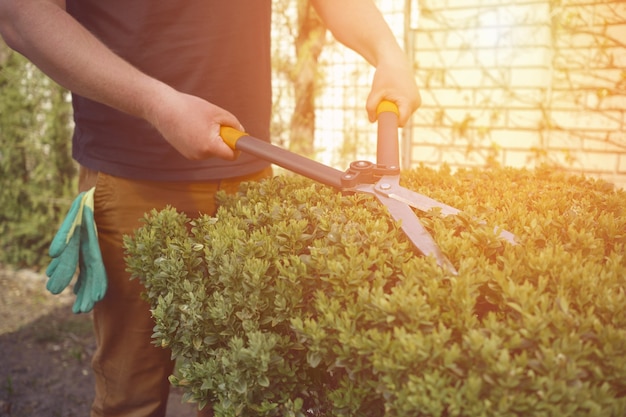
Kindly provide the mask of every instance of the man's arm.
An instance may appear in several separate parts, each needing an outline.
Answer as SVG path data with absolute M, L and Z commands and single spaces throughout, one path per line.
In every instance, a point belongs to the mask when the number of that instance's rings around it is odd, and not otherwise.
M 219 137 L 220 124 L 242 129 L 237 119 L 230 113 L 199 98 L 178 92 L 167 85 L 141 72 L 115 54 L 67 13 L 64 0 L 0 0 L 0 33 L 9 46 L 24 55 L 46 74 L 61 85 L 76 93 L 152 123 L 179 152 L 189 159 L 203 159 L 213 155 L 232 160 L 234 153 Z
M 400 114 L 399 120 L 401 125 L 405 125 L 410 116 L 421 105 L 421 100 L 411 66 L 396 40 L 392 32 L 380 12 L 371 0 L 311 0 L 314 6 L 322 19 L 338 41 L 355 51 L 365 58 L 376 70 L 370 94 L 367 100 L 366 106 L 370 120 L 375 120 L 375 111 L 378 104 L 384 99 L 395 102 L 398 106 Z

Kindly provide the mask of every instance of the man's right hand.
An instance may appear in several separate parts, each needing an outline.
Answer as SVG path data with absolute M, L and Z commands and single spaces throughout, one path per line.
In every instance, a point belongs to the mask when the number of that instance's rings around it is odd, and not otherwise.
M 229 112 L 198 97 L 179 92 L 166 86 L 166 92 L 159 97 L 147 119 L 151 122 L 168 142 L 185 157 L 191 160 L 200 160 L 212 157 L 217 157 L 229 160 L 237 158 L 235 152 L 227 146 L 220 136 L 220 126 L 230 126 L 242 131 L 243 127 L 235 116 Z

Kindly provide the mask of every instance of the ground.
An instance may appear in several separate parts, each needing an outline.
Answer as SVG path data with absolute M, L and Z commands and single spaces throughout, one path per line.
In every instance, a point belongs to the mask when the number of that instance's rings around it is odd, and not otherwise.
M 29 270 L 14 271 L 0 266 L 0 417 L 88 417 L 93 394 L 93 378 L 90 366 L 90 359 L 95 347 L 90 314 L 76 315 L 72 313 L 73 294 L 69 290 L 56 296 L 47 292 L 45 288 L 46 276 Z M 181 403 L 182 393 L 179 389 L 171 389 L 167 417 L 195 417 L 194 405 Z

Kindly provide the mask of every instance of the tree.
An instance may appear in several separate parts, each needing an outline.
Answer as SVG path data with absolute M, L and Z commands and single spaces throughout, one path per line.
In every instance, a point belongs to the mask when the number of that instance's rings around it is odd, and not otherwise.
M 71 158 L 70 149 L 71 113 L 67 92 L 40 72 L 23 57 L 2 43 L 0 47 L 0 191 L 0 262 L 20 266 L 41 266 L 47 262 L 47 247 L 61 219 L 69 207 L 75 188 L 76 167 Z

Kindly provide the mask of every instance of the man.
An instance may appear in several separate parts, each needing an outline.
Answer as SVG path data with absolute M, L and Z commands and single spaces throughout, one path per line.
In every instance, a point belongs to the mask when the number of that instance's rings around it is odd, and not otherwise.
M 141 299 L 142 287 L 137 280 L 130 281 L 125 269 L 122 236 L 133 232 L 145 212 L 169 204 L 191 216 L 215 212 L 214 194 L 220 189 L 234 192 L 241 181 L 262 179 L 270 174 L 268 163 L 242 153 L 238 158 L 219 136 L 220 126 L 231 126 L 268 141 L 271 103 L 270 30 L 271 0 L 120 1 L 116 0 L 0 0 L 0 33 L 10 47 L 23 54 L 48 75 L 73 93 L 75 128 L 72 153 L 81 166 L 80 190 L 95 187 L 94 209 L 101 252 L 108 277 L 108 288 L 104 299 L 96 304 L 93 312 L 97 349 L 92 362 L 97 388 L 91 416 L 165 416 L 169 386 L 167 378 L 174 368 L 168 351 L 151 345 L 152 321 L 147 303 Z M 384 99 L 397 103 L 400 122 L 402 126 L 421 103 L 410 66 L 378 10 L 370 0 L 311 0 L 315 8 L 336 39 L 360 54 L 376 69 L 366 107 L 370 120 L 375 121 L 375 107 Z

